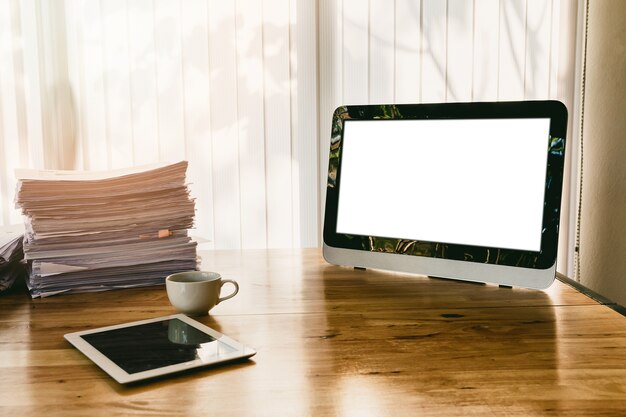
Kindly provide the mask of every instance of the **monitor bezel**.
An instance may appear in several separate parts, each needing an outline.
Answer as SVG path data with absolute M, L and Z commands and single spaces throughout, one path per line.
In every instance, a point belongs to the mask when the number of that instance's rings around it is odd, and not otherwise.
M 565 156 L 565 141 L 567 125 L 567 109 L 561 102 L 552 100 L 540 101 L 494 102 L 339 106 L 333 114 L 323 236 L 324 244 L 324 257 L 332 264 L 399 270 L 456 279 L 535 288 L 544 288 L 550 285 L 554 279 L 558 246 L 560 212 Z M 345 120 L 468 119 L 521 119 L 525 118 L 550 118 L 549 136 L 546 140 L 547 161 L 541 246 L 538 252 L 532 251 L 391 238 L 342 234 L 336 232 L 341 174 L 341 157 Z

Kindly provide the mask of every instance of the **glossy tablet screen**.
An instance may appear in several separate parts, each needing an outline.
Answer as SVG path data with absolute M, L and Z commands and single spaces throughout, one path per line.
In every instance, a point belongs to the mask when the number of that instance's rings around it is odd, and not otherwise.
M 256 353 L 254 350 L 182 314 L 168 316 L 66 334 L 65 338 L 84 354 L 120 383 L 133 382 L 199 367 L 250 357 Z
M 192 326 L 178 319 L 171 319 L 162 321 L 144 324 L 85 335 L 81 337 L 98 350 L 126 372 L 130 374 L 182 363 L 198 359 L 215 357 L 220 353 L 228 353 L 234 351 L 234 349 Z

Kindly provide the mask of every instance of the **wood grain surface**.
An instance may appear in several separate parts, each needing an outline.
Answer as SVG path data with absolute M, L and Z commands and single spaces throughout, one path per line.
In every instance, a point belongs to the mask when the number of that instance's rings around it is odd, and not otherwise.
M 0 296 L 0 416 L 359 416 L 583 416 L 626 416 L 626 318 L 557 281 L 546 291 L 503 288 L 397 273 L 332 266 L 324 262 L 318 249 L 297 250 L 213 251 L 202 253 L 203 268 L 240 282 L 240 293 L 198 320 L 258 350 L 252 360 L 178 375 L 129 386 L 119 385 L 62 338 L 65 333 L 176 313 L 168 301 L 164 287 L 61 296 L 32 301 L 24 289 Z

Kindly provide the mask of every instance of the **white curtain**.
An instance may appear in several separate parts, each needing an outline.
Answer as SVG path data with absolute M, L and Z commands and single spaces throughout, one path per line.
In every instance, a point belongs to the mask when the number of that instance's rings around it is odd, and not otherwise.
M 188 176 L 197 205 L 196 233 L 215 248 L 250 248 L 316 246 L 318 242 L 318 173 L 316 128 L 311 129 L 310 120 L 316 121 L 315 72 L 298 70 L 303 65 L 315 67 L 314 2 L 299 2 L 297 10 L 295 0 L 132 0 L 68 0 L 64 1 L 12 0 L 0 3 L 2 51 L 2 122 L 0 186 L 0 222 L 12 224 L 21 220 L 12 206 L 15 183 L 12 170 L 17 167 L 100 170 L 163 161 L 189 160 Z M 300 27 L 309 28 L 309 33 L 297 33 Z
M 104 169 L 162 161 L 190 160 L 189 177 L 197 203 L 197 233 L 217 248 L 294 247 L 319 245 L 332 109 L 341 104 L 561 98 L 572 110 L 574 69 L 576 0 L 175 0 L 68 0 L 62 1 L 12 0 L 0 2 L 0 91 L 2 99 L 0 103 L 0 224 L 21 221 L 13 208 L 14 167 Z

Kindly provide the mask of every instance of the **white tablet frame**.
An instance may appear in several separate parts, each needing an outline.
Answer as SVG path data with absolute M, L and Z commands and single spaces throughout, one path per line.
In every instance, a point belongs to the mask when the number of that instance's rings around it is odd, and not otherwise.
M 165 316 L 87 330 L 65 334 L 64 338 L 119 383 L 124 384 L 141 381 L 156 377 L 235 360 L 249 358 L 256 354 L 255 350 L 205 325 L 182 314 L 175 314 L 169 316 Z M 165 320 L 178 319 L 221 342 L 234 350 L 217 358 L 206 361 L 197 358 L 193 360 L 146 371 L 129 374 L 112 361 L 81 336 L 91 334 L 156 322 L 167 321 Z

